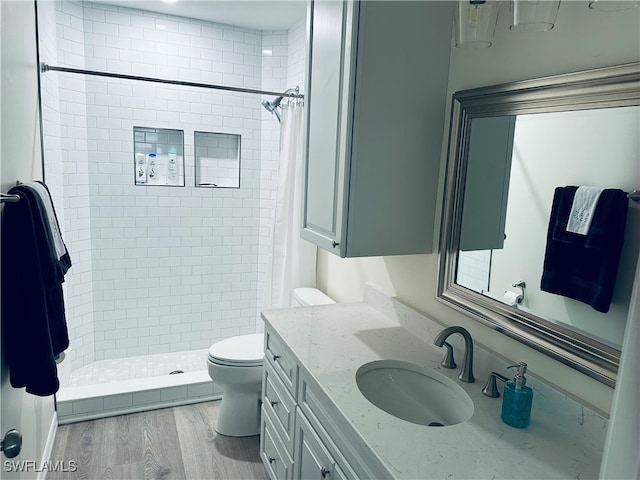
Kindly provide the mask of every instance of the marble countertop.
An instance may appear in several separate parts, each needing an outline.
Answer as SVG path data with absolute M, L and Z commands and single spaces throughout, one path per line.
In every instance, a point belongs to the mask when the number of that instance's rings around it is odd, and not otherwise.
M 481 393 L 488 372 L 476 372 L 476 383 L 464 384 L 457 379 L 458 370 L 449 370 L 439 366 L 445 350 L 421 340 L 365 302 L 266 311 L 262 314 L 265 322 L 290 348 L 303 368 L 324 391 L 345 418 L 347 424 L 393 478 L 404 479 L 451 478 L 464 479 L 507 478 L 521 479 L 598 478 L 606 420 L 562 395 L 555 395 L 550 388 L 534 388 L 532 417 L 530 427 L 522 430 L 509 427 L 500 420 L 501 398 L 488 398 Z M 383 359 L 401 360 L 432 368 L 452 379 L 466 391 L 474 403 L 474 413 L 468 421 L 457 425 L 437 428 L 418 425 L 396 418 L 373 405 L 362 395 L 356 384 L 355 373 L 360 366 L 368 362 Z

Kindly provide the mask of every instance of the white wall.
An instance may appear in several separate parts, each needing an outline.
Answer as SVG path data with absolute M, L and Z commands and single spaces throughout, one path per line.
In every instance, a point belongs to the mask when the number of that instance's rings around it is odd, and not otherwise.
M 262 323 L 258 321 L 270 242 L 270 225 L 273 213 L 280 131 L 276 118 L 262 108 L 260 96 L 194 88 L 49 72 L 44 76 L 60 83 L 58 101 L 60 138 L 56 138 L 55 123 L 44 125 L 47 133 L 52 126 L 52 145 L 60 144 L 62 168 L 51 162 L 47 143 L 47 181 L 50 168 L 54 178 L 62 177 L 60 194 L 65 204 L 65 235 L 74 264 L 69 273 L 69 299 L 72 346 L 78 354 L 73 361 L 73 368 L 101 359 L 204 348 L 220 338 L 257 331 Z M 57 58 L 46 59 L 49 63 L 119 73 L 281 91 L 297 76 L 288 71 L 288 59 L 300 56 L 299 26 L 294 27 L 291 48 L 288 31 L 260 31 L 97 3 L 56 2 Z M 184 130 L 186 187 L 134 186 L 133 126 Z M 194 188 L 193 131 L 230 133 L 242 135 L 240 189 Z M 55 112 L 55 91 L 47 101 Z
M 19 180 L 42 179 L 39 119 L 37 98 L 38 94 L 34 12 L 33 2 L 2 1 L 0 5 L 1 58 L 0 65 L 1 82 L 0 151 L 0 188 L 5 194 Z M 23 389 L 15 389 L 10 386 L 7 367 L 3 357 L 0 371 L 1 407 L 0 436 L 13 427 L 22 431 L 23 443 L 21 454 L 15 459 L 40 462 L 47 446 L 47 440 L 55 413 L 53 396 L 42 397 L 26 394 Z M 2 479 L 36 478 L 35 472 L 22 473 L 5 471 L 3 464 Z M 2 342 L 11 342 L 10 338 L 4 338 Z
M 640 61 L 640 17 L 637 11 L 605 13 L 590 11 L 586 2 L 563 1 L 560 6 L 556 26 L 551 32 L 511 32 L 508 27 L 508 2 L 502 4 L 493 47 L 483 50 L 451 49 L 451 60 L 449 76 L 449 95 L 458 90 L 612 65 Z M 359 301 L 363 297 L 363 282 L 370 281 L 391 292 L 395 292 L 398 297 L 446 325 L 458 324 L 468 329 L 478 343 L 482 344 L 511 360 L 527 362 L 532 372 L 603 411 L 609 411 L 612 393 L 612 389 L 503 335 L 496 333 L 436 300 L 436 279 L 438 268 L 437 254 L 425 255 L 353 259 L 341 259 L 321 250 L 318 261 L 318 286 L 338 301 Z M 440 192 L 443 187 L 443 174 L 440 175 Z M 446 144 L 443 149 L 443 173 L 446 148 Z M 442 141 L 447 141 L 447 131 Z M 447 126 L 449 116 L 446 111 Z

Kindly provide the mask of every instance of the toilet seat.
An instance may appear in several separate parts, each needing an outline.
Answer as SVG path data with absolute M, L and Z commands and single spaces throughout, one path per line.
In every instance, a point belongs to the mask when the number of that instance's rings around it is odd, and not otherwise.
M 264 334 L 250 334 L 230 338 L 217 342 L 211 346 L 208 352 L 208 361 L 220 365 L 244 367 L 261 366 L 263 362 L 264 348 Z

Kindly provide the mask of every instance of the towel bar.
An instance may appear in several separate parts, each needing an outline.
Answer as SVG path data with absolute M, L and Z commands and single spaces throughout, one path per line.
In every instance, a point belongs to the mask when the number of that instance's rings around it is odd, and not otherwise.
M 20 201 L 20 196 L 16 194 L 10 194 L 0 193 L 0 203 L 15 203 Z

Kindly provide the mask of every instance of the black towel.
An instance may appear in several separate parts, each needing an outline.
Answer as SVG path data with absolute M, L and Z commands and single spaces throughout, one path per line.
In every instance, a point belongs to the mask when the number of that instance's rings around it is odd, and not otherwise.
M 560 295 L 586 303 L 599 312 L 608 313 L 613 293 L 624 237 L 628 208 L 628 200 L 627 193 L 619 189 L 604 189 L 597 203 L 588 235 L 583 235 L 567 232 L 566 228 L 574 197 L 578 187 L 574 186 L 556 187 L 551 211 L 541 285 L 543 291 Z
M 59 387 L 55 357 L 67 348 L 69 344 L 62 290 L 64 275 L 71 264 L 68 254 L 59 259 L 53 242 L 46 212 L 39 195 L 32 189 L 24 185 L 11 188 L 10 193 L 19 195 L 20 202 L 5 204 L 2 221 L 1 270 L 2 304 L 2 337 L 4 353 L 8 364 L 11 385 L 16 388 L 26 387 L 26 391 L 35 395 L 46 396 L 55 393 Z

